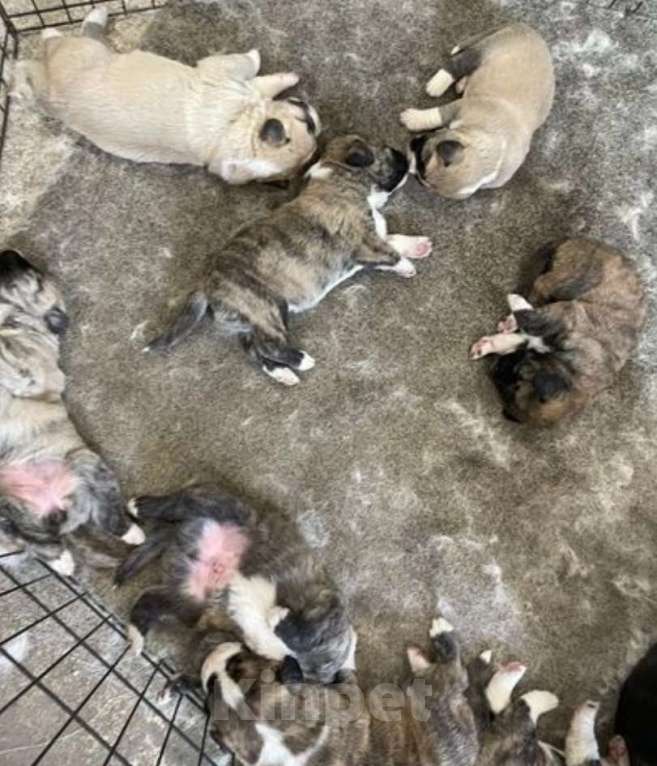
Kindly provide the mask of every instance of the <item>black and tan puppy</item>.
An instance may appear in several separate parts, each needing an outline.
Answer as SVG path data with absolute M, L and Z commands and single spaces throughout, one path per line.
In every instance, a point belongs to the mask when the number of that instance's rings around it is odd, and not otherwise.
M 293 657 L 280 662 L 262 661 L 239 643 L 222 643 L 207 657 L 202 670 L 203 684 L 210 689 L 211 732 L 215 739 L 234 753 L 239 763 L 249 766 L 268 766 L 313 764 L 317 766 L 474 766 L 482 756 L 488 765 L 544 766 L 548 755 L 536 738 L 535 719 L 556 704 L 556 697 L 546 692 L 531 692 L 511 703 L 512 690 L 526 669 L 518 663 L 508 663 L 494 673 L 487 651 L 465 668 L 452 626 L 441 618 L 434 620 L 430 631 L 431 647 L 429 653 L 412 646 L 408 651 L 412 677 L 393 702 L 389 684 L 384 691 L 392 705 L 384 706 L 374 689 L 366 695 L 358 682 L 351 656 L 333 685 L 308 684 Z
M 281 660 L 288 654 L 296 657 L 307 678 L 331 682 L 351 651 L 354 640 L 353 632 L 335 584 L 302 539 L 293 523 L 277 514 L 259 520 L 255 512 L 243 502 L 209 485 L 197 485 L 166 496 L 141 497 L 131 502 L 131 507 L 138 518 L 159 522 L 155 533 L 126 560 L 116 574 L 119 584 L 134 575 L 150 561 L 162 556 L 163 584 L 143 593 L 131 610 L 129 633 L 136 653 L 140 652 L 146 634 L 152 626 L 171 615 L 189 626 L 197 626 L 202 617 L 206 625 L 213 609 L 228 615 L 241 631 L 245 643 L 254 651 L 270 659 Z
M 0 252 L 0 542 L 25 549 L 47 561 L 58 572 L 71 575 L 79 559 L 97 565 L 112 566 L 129 552 L 129 544 L 138 544 L 144 540 L 142 530 L 131 522 L 124 509 L 118 484 L 112 472 L 102 459 L 85 445 L 68 415 L 62 397 L 66 379 L 58 364 L 60 340 L 68 321 L 62 296 L 53 281 L 36 269 L 15 251 Z
M 500 355 L 493 368 L 493 378 L 504 404 L 504 415 L 513 420 L 543 426 L 551 425 L 578 413 L 602 391 L 613 385 L 636 345 L 645 317 L 645 293 L 635 266 L 628 258 L 610 245 L 587 239 L 569 239 L 540 251 L 547 263 L 543 272 L 535 282 L 527 300 L 519 295 L 510 295 L 508 299 L 512 314 L 500 323 L 498 334 L 481 338 L 471 349 L 471 358 L 478 359 L 491 353 Z
M 239 231 L 217 256 L 214 268 L 207 282 L 189 297 L 182 311 L 167 332 L 149 345 L 148 349 L 169 349 L 197 328 L 202 319 L 210 315 L 225 334 L 238 336 L 246 352 L 269 375 L 283 384 L 292 385 L 300 382 L 296 372 L 311 369 L 315 362 L 308 354 L 294 347 L 289 339 L 287 323 L 288 312 L 302 312 L 316 306 L 336 285 L 362 270 L 391 271 L 403 277 L 411 277 L 417 272 L 409 258 L 422 258 L 430 254 L 432 244 L 428 238 L 388 234 L 385 220 L 379 210 L 391 194 L 405 182 L 409 164 L 402 154 L 391 148 L 374 146 L 357 136 L 344 136 L 331 141 L 321 160 L 308 171 L 305 187 L 297 198 L 279 208 L 262 220 L 248 225 Z

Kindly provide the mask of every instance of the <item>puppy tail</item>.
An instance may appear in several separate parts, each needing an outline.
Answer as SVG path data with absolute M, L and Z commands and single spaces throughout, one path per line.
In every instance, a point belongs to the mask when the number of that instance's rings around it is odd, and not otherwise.
M 201 291 L 196 291 L 189 296 L 183 307 L 167 331 L 145 347 L 144 351 L 165 351 L 171 349 L 195 330 L 208 313 L 209 307 L 207 296 Z
M 114 577 L 114 583 L 119 586 L 123 585 L 126 581 L 134 577 L 150 563 L 159 558 L 170 543 L 173 532 L 168 529 L 163 529 L 149 535 L 144 543 L 132 549 L 129 554 L 116 569 Z

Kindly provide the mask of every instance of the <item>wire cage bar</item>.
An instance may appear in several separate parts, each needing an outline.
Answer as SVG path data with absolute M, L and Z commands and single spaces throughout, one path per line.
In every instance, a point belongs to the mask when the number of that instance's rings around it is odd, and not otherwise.
M 208 735 L 209 723 L 204 700 L 190 692 L 163 703 L 161 694 L 176 673 L 168 661 L 158 661 L 145 652 L 142 658 L 130 657 L 125 631 L 119 619 L 74 579 L 61 576 L 41 562 L 33 561 L 18 551 L 0 555 L 0 612 L 3 616 L 0 639 L 0 748 L 11 766 L 60 765 L 69 761 L 78 764 L 122 766 L 182 764 L 193 766 L 225 766 L 228 756 Z

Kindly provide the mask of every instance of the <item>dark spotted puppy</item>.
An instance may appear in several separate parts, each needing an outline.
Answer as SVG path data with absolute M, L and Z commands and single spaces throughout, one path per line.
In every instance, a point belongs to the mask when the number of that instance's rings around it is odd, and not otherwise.
M 71 575 L 77 561 L 84 560 L 95 565 L 113 566 L 129 552 L 129 545 L 143 542 L 143 533 L 129 518 L 125 512 L 118 483 L 106 463 L 85 445 L 68 415 L 63 399 L 65 376 L 58 366 L 60 339 L 68 321 L 62 296 L 52 280 L 41 273 L 15 251 L 0 252 L 0 541 L 10 546 L 23 548 L 45 560 L 59 573 Z
M 547 267 L 535 282 L 527 300 L 519 295 L 507 296 L 512 314 L 499 324 L 499 334 L 483 337 L 471 347 L 471 358 L 477 359 L 492 353 L 500 355 L 493 368 L 493 378 L 504 404 L 504 415 L 513 420 L 546 426 L 577 414 L 603 390 L 613 385 L 637 343 L 646 313 L 644 289 L 634 264 L 616 249 L 603 243 L 585 239 L 570 239 L 541 251 L 547 259 Z
M 567 766 L 590 766 L 602 760 L 606 766 L 657 766 L 657 643 L 647 653 L 633 669 L 623 685 L 619 697 L 614 726 L 616 734 L 609 743 L 607 756 L 601 760 L 595 732 L 595 720 L 598 709 L 598 703 L 587 702 L 577 708 L 571 722 L 566 744 Z
M 138 518 L 158 521 L 155 533 L 125 561 L 117 573 L 117 582 L 123 582 L 153 560 L 162 556 L 163 584 L 143 593 L 131 610 L 129 633 L 135 650 L 140 653 L 144 637 L 152 626 L 169 616 L 175 616 L 187 625 L 196 626 L 215 609 L 228 614 L 241 631 L 245 643 L 254 651 L 270 659 L 281 660 L 288 655 L 296 657 L 306 677 L 331 682 L 353 648 L 353 632 L 335 585 L 303 540 L 292 522 L 277 515 L 260 520 L 249 506 L 212 486 L 199 485 L 162 497 L 141 497 L 130 504 Z
M 543 692 L 531 692 L 513 704 L 514 720 L 507 711 L 513 688 L 525 670 L 518 662 L 504 665 L 495 673 L 490 665 L 490 652 L 486 652 L 464 669 L 458 643 L 451 626 L 440 618 L 432 624 L 430 652 L 411 647 L 407 650 L 413 678 L 400 693 L 396 709 L 387 711 L 375 702 L 375 690 L 367 696 L 359 686 L 351 656 L 333 685 L 308 684 L 296 662 L 290 657 L 281 662 L 262 661 L 238 643 L 223 643 L 207 657 L 202 670 L 203 683 L 209 689 L 213 738 L 235 753 L 239 762 L 251 766 L 276 766 L 280 764 L 326 766 L 475 766 L 480 756 L 481 744 L 492 722 L 509 720 L 484 742 L 484 752 L 491 754 L 491 748 L 506 742 L 509 753 L 514 751 L 509 741 L 525 740 L 527 757 L 522 766 L 543 766 L 530 745 L 537 742 L 535 730 L 518 711 L 527 709 L 527 720 L 548 708 Z
M 165 334 L 150 344 L 149 349 L 168 350 L 197 328 L 202 319 L 210 315 L 224 334 L 236 335 L 251 358 L 269 375 L 283 384 L 293 385 L 299 382 L 298 372 L 314 367 L 313 358 L 294 347 L 288 336 L 288 312 L 303 312 L 317 305 L 336 285 L 362 270 L 391 271 L 403 277 L 411 277 L 417 272 L 409 258 L 422 258 L 430 254 L 432 244 L 428 238 L 388 234 L 385 220 L 379 210 L 391 194 L 406 181 L 408 163 L 404 156 L 392 148 L 375 146 L 356 136 L 344 136 L 331 141 L 321 160 L 308 171 L 305 187 L 297 198 L 279 208 L 262 220 L 247 225 L 234 236 L 217 256 L 212 273 L 206 283 L 190 296 L 181 312 Z

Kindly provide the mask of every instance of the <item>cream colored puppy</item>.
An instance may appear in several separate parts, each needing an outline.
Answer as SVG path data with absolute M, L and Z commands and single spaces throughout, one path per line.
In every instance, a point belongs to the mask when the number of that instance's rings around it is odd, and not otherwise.
M 298 83 L 298 75 L 289 72 L 257 77 L 261 59 L 256 49 L 244 54 L 213 55 L 199 61 L 194 67 L 138 49 L 125 55 L 114 52 L 105 41 L 106 11 L 97 7 L 85 19 L 80 37 L 64 37 L 55 29 L 43 30 L 43 60 L 19 63 L 13 88 L 19 95 L 34 94 L 47 111 L 105 151 L 138 162 L 184 163 L 205 166 L 231 184 L 280 179 L 293 175 L 314 153 L 320 127 L 316 112 L 300 99 L 274 100 L 277 95 Z
M 428 83 L 426 89 L 431 97 L 440 97 L 454 83 L 462 98 L 428 109 L 408 109 L 401 113 L 401 121 L 410 130 L 416 132 L 432 130 L 436 132 L 414 138 L 409 145 L 415 172 L 421 182 L 442 196 L 457 199 L 467 198 L 481 188 L 496 188 L 505 184 L 522 164 L 529 150 L 533 134 L 550 112 L 554 94 L 554 76 L 551 56 L 547 45 L 537 32 L 525 24 L 517 23 L 483 35 L 454 48 L 448 62 Z

